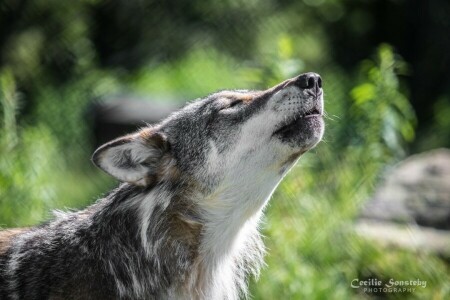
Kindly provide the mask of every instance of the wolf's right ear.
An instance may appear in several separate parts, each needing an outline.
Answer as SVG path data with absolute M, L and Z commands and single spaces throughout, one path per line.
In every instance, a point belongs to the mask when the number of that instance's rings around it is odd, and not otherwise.
M 168 153 L 169 145 L 164 135 L 158 132 L 154 132 L 150 129 L 145 129 L 137 133 L 116 139 L 98 148 L 94 153 L 92 157 L 93 163 L 101 169 L 119 180 L 141 186 L 146 186 L 151 183 L 161 166 L 163 156 Z

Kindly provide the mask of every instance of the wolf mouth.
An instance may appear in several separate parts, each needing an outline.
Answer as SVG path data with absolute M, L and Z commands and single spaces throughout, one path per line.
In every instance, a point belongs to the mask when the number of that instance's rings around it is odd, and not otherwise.
M 302 118 L 314 116 L 318 116 L 317 115 L 321 116 L 320 110 L 318 108 L 314 107 L 314 108 L 302 114 L 301 117 Z
M 294 115 L 294 116 L 285 122 L 284 123 L 281 127 L 274 132 L 274 135 L 282 134 L 293 131 L 294 130 L 301 124 L 305 122 L 309 119 L 317 119 L 322 118 L 322 113 L 321 113 L 319 108 L 316 107 L 312 108 L 312 109 L 302 113 Z

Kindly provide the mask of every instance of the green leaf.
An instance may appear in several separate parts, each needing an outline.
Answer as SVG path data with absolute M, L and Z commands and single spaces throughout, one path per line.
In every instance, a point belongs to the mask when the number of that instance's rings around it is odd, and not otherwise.
M 364 83 L 359 85 L 352 89 L 350 93 L 355 102 L 359 105 L 367 101 L 374 99 L 375 95 L 375 87 L 376 86 L 371 83 Z

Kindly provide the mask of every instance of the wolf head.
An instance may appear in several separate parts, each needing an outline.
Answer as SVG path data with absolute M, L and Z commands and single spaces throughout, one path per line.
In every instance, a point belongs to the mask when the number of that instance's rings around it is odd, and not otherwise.
M 207 194 L 211 194 L 232 189 L 259 194 L 267 194 L 261 185 L 270 186 L 271 191 L 301 154 L 314 147 L 321 139 L 324 131 L 322 78 L 316 73 L 306 73 L 285 81 L 269 89 L 261 91 L 238 90 L 217 92 L 187 105 L 155 126 L 145 128 L 134 134 L 123 137 L 101 146 L 93 155 L 93 160 L 96 165 L 111 175 L 122 181 L 141 186 L 149 186 L 165 181 L 194 182 L 198 188 Z

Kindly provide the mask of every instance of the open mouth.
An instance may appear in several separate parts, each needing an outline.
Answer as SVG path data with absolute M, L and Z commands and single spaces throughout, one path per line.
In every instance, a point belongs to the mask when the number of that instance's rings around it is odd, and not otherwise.
M 318 108 L 314 108 L 302 114 L 301 115 L 300 117 L 302 118 L 314 116 L 321 116 L 321 114 Z
M 297 114 L 293 116 L 288 120 L 278 129 L 274 132 L 274 135 L 290 133 L 296 130 L 301 124 L 305 123 L 307 119 L 312 118 L 320 118 L 322 117 L 322 113 L 321 113 L 319 108 L 315 107 L 307 111 L 300 114 Z

